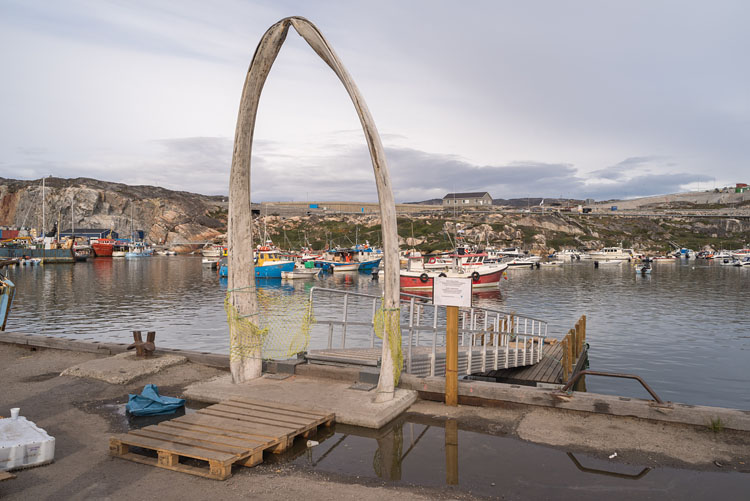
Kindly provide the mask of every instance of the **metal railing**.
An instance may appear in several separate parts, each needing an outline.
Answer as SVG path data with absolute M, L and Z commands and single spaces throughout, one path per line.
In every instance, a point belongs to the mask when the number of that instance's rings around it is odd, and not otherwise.
M 530 365 L 540 361 L 544 351 L 544 341 L 548 333 L 548 322 L 529 316 L 501 310 L 471 307 L 459 309 L 459 370 L 469 374 L 474 372 Z M 373 295 L 334 289 L 314 287 L 310 290 L 310 299 L 316 326 L 327 328 L 327 349 L 370 348 L 380 347 L 383 343 L 376 336 L 373 320 L 382 303 L 382 297 Z M 406 372 L 433 376 L 444 370 L 445 324 L 445 307 L 433 305 L 430 298 L 408 294 L 400 294 L 402 344 Z M 328 315 L 320 315 L 315 307 L 322 304 L 328 307 Z M 357 338 L 355 342 L 347 339 L 353 334 Z M 334 317 L 329 311 L 341 312 Z

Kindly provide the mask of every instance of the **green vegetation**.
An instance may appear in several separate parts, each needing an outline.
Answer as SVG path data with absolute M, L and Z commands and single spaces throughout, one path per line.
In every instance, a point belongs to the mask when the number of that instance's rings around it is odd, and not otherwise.
M 712 418 L 710 422 L 709 427 L 714 433 L 718 433 L 723 431 L 724 427 L 724 425 L 721 419 L 717 417 L 718 418 Z

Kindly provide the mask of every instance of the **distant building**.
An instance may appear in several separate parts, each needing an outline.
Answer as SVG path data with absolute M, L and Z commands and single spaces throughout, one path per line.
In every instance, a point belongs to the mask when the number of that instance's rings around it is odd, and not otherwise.
M 60 237 L 70 237 L 74 233 L 76 237 L 97 238 L 111 238 L 115 239 L 119 238 L 118 233 L 113 231 L 110 229 L 102 229 L 76 228 L 74 232 L 70 229 L 65 230 L 60 232 Z
M 487 206 L 492 206 L 492 198 L 488 192 L 471 192 L 469 193 L 449 193 L 443 197 L 443 206 L 448 207 L 464 207 Z
M 737 183 L 735 188 L 735 192 L 738 193 L 743 193 L 747 191 L 750 191 L 750 187 L 745 183 Z

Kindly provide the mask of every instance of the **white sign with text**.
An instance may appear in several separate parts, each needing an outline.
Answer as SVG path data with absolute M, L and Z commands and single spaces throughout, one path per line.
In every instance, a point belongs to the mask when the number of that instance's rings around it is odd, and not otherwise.
M 435 277 L 433 283 L 433 301 L 434 305 L 471 307 L 472 291 L 472 282 L 471 278 L 461 278 Z

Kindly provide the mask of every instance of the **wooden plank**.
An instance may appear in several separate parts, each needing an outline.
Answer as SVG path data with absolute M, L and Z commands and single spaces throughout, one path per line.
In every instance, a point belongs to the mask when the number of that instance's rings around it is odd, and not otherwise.
M 133 453 L 126 453 L 116 457 L 139 463 L 158 467 L 171 470 L 203 477 L 216 480 L 223 480 L 229 478 L 225 476 L 218 476 L 211 472 L 210 468 L 205 468 L 179 463 L 173 465 L 159 464 L 158 459 Z
M 261 438 L 271 439 L 278 438 L 279 427 L 270 427 L 258 424 L 253 426 L 235 419 L 196 413 L 195 414 L 183 416 L 172 421 L 172 422 L 199 425 L 219 430 L 226 430 L 235 433 L 240 433 Z
M 114 436 L 112 440 L 117 440 L 126 445 L 144 448 L 156 451 L 163 450 L 173 452 L 177 454 L 197 459 L 221 461 L 231 461 L 236 458 L 236 454 L 227 453 L 208 449 L 195 447 L 174 442 L 135 435 L 131 433 Z
M 267 446 L 273 444 L 275 440 L 259 436 L 244 434 L 243 433 L 217 429 L 204 426 L 194 425 L 187 423 L 182 423 L 171 421 L 164 421 L 160 426 L 173 429 L 198 433 L 202 433 L 210 436 L 234 438 L 251 444 Z
M 276 434 L 287 434 L 295 431 L 303 427 L 275 422 L 271 419 L 265 419 L 244 415 L 230 410 L 228 411 L 223 408 L 215 408 L 215 406 L 211 406 L 211 407 L 199 410 L 197 413 L 232 419 L 245 423 L 260 424 L 276 429 Z
M 261 443 L 250 439 L 240 439 L 223 436 L 218 436 L 204 430 L 197 431 L 158 425 L 154 425 L 140 429 L 144 431 L 148 432 L 150 436 L 171 440 L 172 437 L 193 441 L 197 444 L 205 444 L 209 447 L 212 445 L 226 449 L 228 453 L 233 450 L 246 451 L 261 447 Z
M 222 402 L 222 404 L 236 406 L 249 410 L 269 412 L 275 415 L 284 416 L 288 416 L 290 417 L 309 420 L 324 419 L 329 416 L 324 414 L 316 413 L 315 414 L 309 413 L 304 414 L 299 411 L 286 410 L 280 409 L 274 411 L 271 407 L 233 400 Z
M 280 412 L 276 413 L 266 409 L 260 409 L 234 402 L 224 402 L 210 407 L 225 412 L 235 412 L 244 416 L 268 420 L 275 422 L 292 426 L 303 426 L 323 418 L 315 417 L 304 417 L 298 416 L 288 413 Z
M 0 481 L 15 479 L 17 476 L 9 472 L 1 471 L 0 472 Z
M 211 442 L 184 436 L 150 430 L 143 428 L 130 431 L 127 436 L 134 437 L 140 437 L 155 440 L 159 440 L 171 444 L 177 444 L 207 451 L 212 451 L 236 456 L 241 455 L 248 450 L 248 447 Z M 166 451 L 171 450 L 167 447 L 161 447 Z

